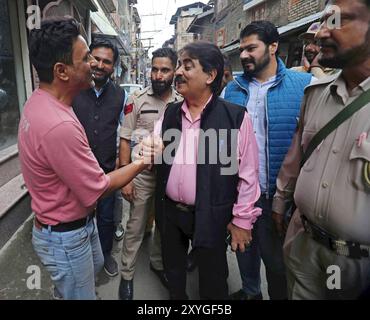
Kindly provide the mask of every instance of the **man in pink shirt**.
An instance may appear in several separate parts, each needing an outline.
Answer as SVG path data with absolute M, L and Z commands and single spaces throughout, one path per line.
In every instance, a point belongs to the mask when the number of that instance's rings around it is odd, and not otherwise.
M 177 91 L 185 97 L 184 103 L 175 103 L 168 106 L 162 119 L 156 126 L 156 132 L 162 135 L 165 147 L 161 164 L 157 166 L 156 211 L 156 221 L 161 233 L 164 268 L 169 281 L 170 299 L 187 299 L 186 288 L 186 258 L 190 238 L 199 268 L 199 287 L 201 299 L 227 299 L 228 293 L 227 279 L 228 273 L 226 253 L 227 245 L 225 240 L 229 231 L 232 250 L 244 251 L 251 241 L 251 228 L 262 210 L 254 206 L 260 195 L 258 180 L 258 154 L 256 142 L 249 117 L 245 110 L 222 99 L 218 98 L 217 93 L 221 84 L 224 67 L 224 60 L 220 51 L 215 45 L 204 42 L 198 42 L 187 45 L 181 52 L 175 81 Z
M 57 292 L 65 299 L 95 299 L 95 276 L 103 266 L 103 257 L 93 213 L 97 200 L 124 186 L 137 174 L 148 167 L 142 158 L 126 167 L 112 172 L 105 176 L 89 146 L 85 132 L 73 111 L 71 105 L 72 100 L 80 91 L 93 85 L 92 68 L 96 68 L 97 62 L 91 55 L 85 40 L 81 34 L 80 26 L 74 19 L 64 18 L 59 20 L 45 20 L 40 29 L 31 30 L 29 41 L 30 60 L 37 71 L 40 81 L 40 87 L 32 95 L 26 103 L 19 126 L 18 145 L 22 172 L 32 199 L 32 209 L 35 213 L 35 218 L 32 241 L 34 248 L 42 263 L 50 273 Z M 144 146 L 144 152 L 146 156 L 150 150 Z M 150 160 L 151 154 L 145 159 Z

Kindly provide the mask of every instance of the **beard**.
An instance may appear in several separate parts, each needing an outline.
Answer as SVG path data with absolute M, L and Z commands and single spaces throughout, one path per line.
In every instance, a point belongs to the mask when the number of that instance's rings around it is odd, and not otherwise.
M 101 70 L 97 70 L 103 73 L 103 75 L 101 76 L 97 76 L 94 72 L 94 81 L 96 85 L 101 87 L 102 86 L 106 83 L 109 78 L 110 78 L 111 74 L 109 74 Z
M 321 43 L 321 48 L 331 48 L 334 52 L 333 56 L 326 57 L 323 54 L 319 60 L 319 64 L 325 67 L 342 69 L 354 66 L 360 64 L 370 57 L 370 52 L 369 44 L 370 38 L 370 29 L 369 29 L 366 36 L 365 42 L 353 48 L 341 51 L 337 44 L 333 41 L 329 40 L 323 41 Z
M 313 60 L 314 60 L 318 53 L 319 52 L 316 52 L 306 51 L 305 54 L 304 54 L 310 64 L 311 64 Z
M 160 81 L 152 80 L 152 88 L 155 95 L 161 95 L 171 88 L 171 87 L 173 80 L 164 81 Z
M 250 77 L 254 77 L 256 76 L 267 67 L 271 60 L 269 53 L 268 47 L 267 46 L 264 54 L 262 58 L 258 61 L 256 61 L 253 57 L 241 59 L 241 63 L 244 71 L 245 76 Z M 254 68 L 252 69 L 248 67 L 248 63 L 254 65 Z

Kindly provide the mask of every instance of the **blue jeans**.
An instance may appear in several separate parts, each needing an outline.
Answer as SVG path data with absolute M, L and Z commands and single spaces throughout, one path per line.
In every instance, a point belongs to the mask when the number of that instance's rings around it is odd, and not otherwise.
M 96 210 L 97 218 L 97 224 L 100 241 L 102 249 L 104 255 L 111 253 L 113 245 L 113 238 L 115 229 L 114 220 L 115 193 L 112 193 L 111 195 L 98 201 Z
M 65 300 L 95 300 L 95 278 L 98 273 L 103 267 L 104 261 L 95 222 L 92 218 L 84 227 L 68 232 L 53 232 L 45 228 L 39 229 L 34 226 L 32 241 L 34 249 L 43 264 L 50 274 L 54 284 Z
M 268 286 L 268 292 L 271 299 L 276 300 L 287 299 L 287 285 L 284 260 L 282 248 L 283 244 L 283 239 L 278 234 L 271 216 L 272 200 L 261 197 L 256 205 L 262 209 L 262 215 L 257 220 L 252 231 L 252 239 L 251 246 L 243 253 L 237 252 L 237 259 L 242 280 L 243 290 L 250 295 L 256 295 L 261 293 L 261 280 L 260 275 L 261 257 L 266 267 L 266 275 Z

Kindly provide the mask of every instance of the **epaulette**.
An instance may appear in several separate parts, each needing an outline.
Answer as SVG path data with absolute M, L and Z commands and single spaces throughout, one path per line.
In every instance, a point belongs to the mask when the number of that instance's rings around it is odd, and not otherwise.
M 325 76 L 321 78 L 320 78 L 307 86 L 304 91 L 305 93 L 312 88 L 313 88 L 321 86 L 326 86 L 331 83 L 335 81 L 341 74 L 341 72 L 338 72 L 338 73 L 331 75 Z
M 143 89 L 138 89 L 133 92 L 132 95 L 133 97 L 138 98 L 144 95 L 148 91 L 150 87 L 147 87 Z

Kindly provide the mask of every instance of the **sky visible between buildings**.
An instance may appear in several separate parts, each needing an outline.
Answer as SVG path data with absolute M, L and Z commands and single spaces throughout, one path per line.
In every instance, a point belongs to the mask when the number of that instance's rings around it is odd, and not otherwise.
M 178 8 L 198 1 L 193 0 L 138 0 L 137 8 L 141 19 L 141 39 L 154 38 L 150 40 L 142 40 L 145 47 L 146 46 L 154 46 L 149 51 L 149 57 L 155 49 L 162 47 L 165 41 L 171 38 L 174 33 L 174 25 L 169 24 L 171 18 L 176 12 Z M 209 1 L 199 1 L 199 2 L 207 3 Z

